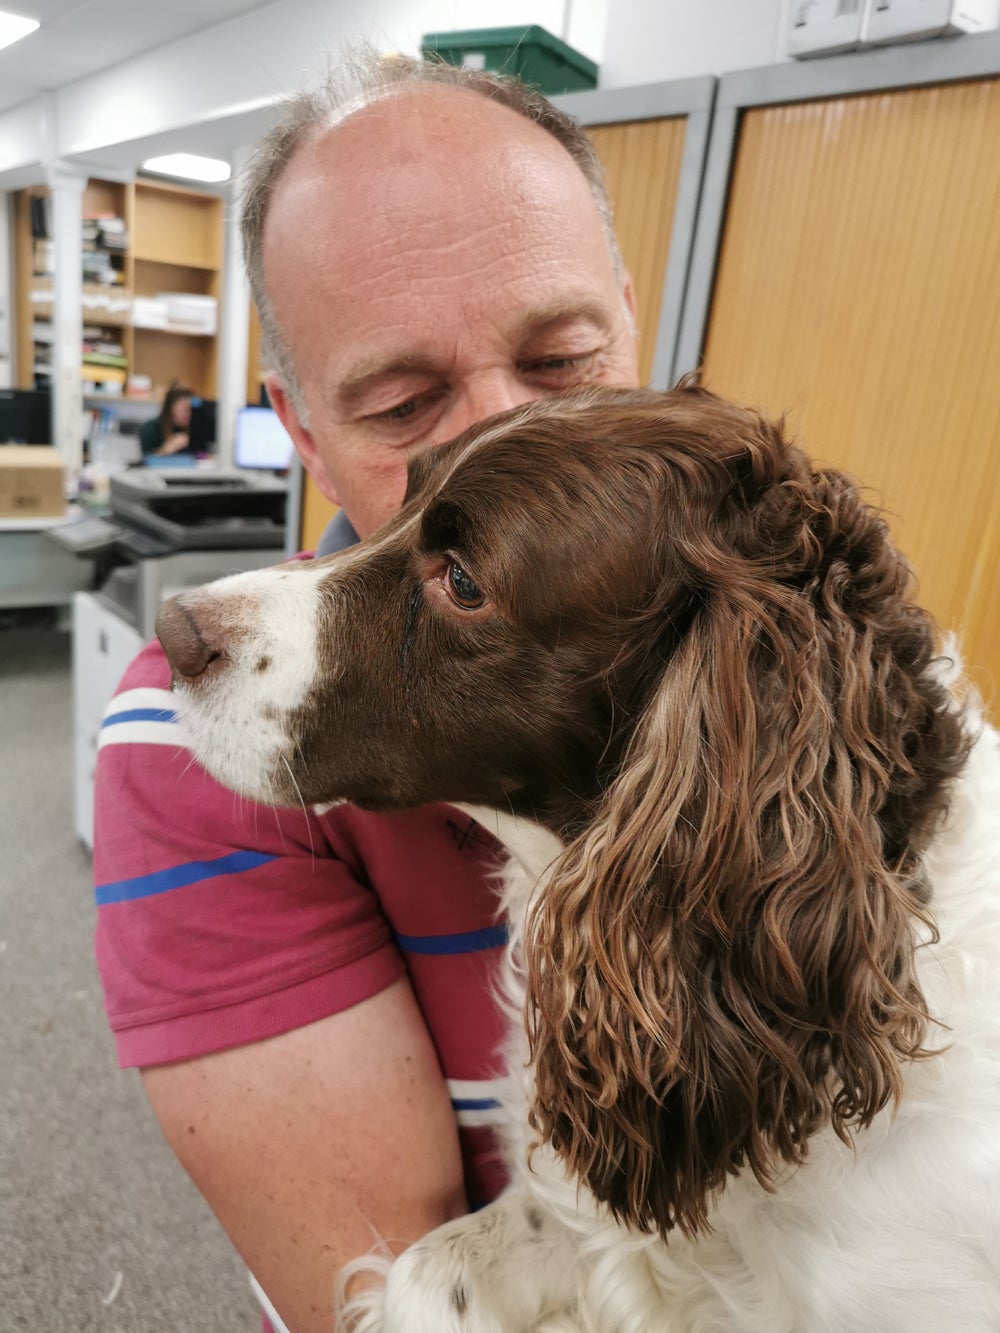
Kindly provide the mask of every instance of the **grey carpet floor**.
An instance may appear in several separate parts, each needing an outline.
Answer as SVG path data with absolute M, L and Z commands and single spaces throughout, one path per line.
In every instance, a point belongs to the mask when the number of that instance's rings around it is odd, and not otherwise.
M 0 626 L 0 1332 L 9 1333 L 257 1333 L 261 1321 L 242 1266 L 205 1204 L 162 1142 L 135 1072 L 117 1069 L 92 954 L 94 911 L 89 858 L 73 834 L 71 820 L 71 703 L 69 634 L 22 624 Z

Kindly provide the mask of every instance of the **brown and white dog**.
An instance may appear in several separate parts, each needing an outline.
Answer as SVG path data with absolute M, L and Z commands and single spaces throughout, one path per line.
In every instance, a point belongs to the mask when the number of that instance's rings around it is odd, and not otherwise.
M 512 852 L 505 887 L 512 939 L 508 963 L 512 1186 L 492 1207 L 434 1232 L 392 1264 L 387 1288 L 347 1313 L 359 1328 L 407 1333 L 750 1331 L 754 1333 L 985 1333 L 1000 1327 L 1000 746 L 935 650 L 932 623 L 908 598 L 909 574 L 879 518 L 842 474 L 814 468 L 774 425 L 689 385 L 671 392 L 593 391 L 520 409 L 413 460 L 404 509 L 373 538 L 334 558 L 237 576 L 166 604 L 158 624 L 193 751 L 211 773 L 237 791 L 272 804 L 351 802 L 381 810 L 445 800 L 477 807 Z

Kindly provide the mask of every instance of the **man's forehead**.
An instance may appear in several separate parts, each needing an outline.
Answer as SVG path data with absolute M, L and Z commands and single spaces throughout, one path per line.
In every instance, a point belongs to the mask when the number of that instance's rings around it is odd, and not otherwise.
M 473 194 L 478 191 L 496 206 L 504 194 L 512 196 L 544 182 L 556 207 L 558 194 L 574 199 L 575 206 L 587 207 L 589 187 L 578 165 L 552 135 L 513 110 L 467 90 L 430 85 L 398 93 L 357 110 L 343 120 L 318 127 L 295 151 L 273 190 L 265 236 L 275 223 L 286 224 L 290 213 L 303 223 L 307 210 L 340 215 L 348 212 L 440 206 L 442 192 Z
M 333 150 L 351 151 L 355 146 L 364 149 L 376 142 L 383 153 L 405 158 L 423 148 L 430 152 L 456 139 L 465 151 L 474 151 L 484 135 L 494 135 L 505 142 L 518 141 L 554 159 L 572 161 L 566 149 L 547 131 L 516 110 L 469 88 L 430 83 L 418 83 L 376 99 L 321 127 L 315 135 Z

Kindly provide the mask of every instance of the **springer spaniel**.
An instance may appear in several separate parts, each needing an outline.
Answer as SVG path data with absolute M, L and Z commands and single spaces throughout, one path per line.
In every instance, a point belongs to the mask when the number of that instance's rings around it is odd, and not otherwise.
M 367 542 L 329 559 L 236 576 L 165 605 L 158 624 L 194 753 L 222 783 L 269 804 L 351 802 L 381 810 L 443 800 L 475 807 L 511 850 L 504 899 L 512 930 L 507 970 L 512 1185 L 491 1207 L 437 1229 L 392 1263 L 386 1290 L 351 1302 L 343 1326 L 396 1333 L 709 1333 L 997 1333 L 1000 1303 L 1000 748 L 954 668 L 935 656 L 933 623 L 908 598 L 910 576 L 882 521 L 841 473 L 815 469 L 778 427 L 689 384 L 670 392 L 592 391 L 515 410 L 412 460 L 404 509 Z

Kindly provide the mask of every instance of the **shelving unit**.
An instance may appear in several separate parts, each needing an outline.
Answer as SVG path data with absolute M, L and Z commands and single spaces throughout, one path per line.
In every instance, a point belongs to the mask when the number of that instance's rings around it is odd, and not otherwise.
M 134 200 L 132 260 L 133 293 L 139 298 L 151 298 L 167 292 L 209 296 L 220 302 L 223 237 L 221 200 L 216 196 L 144 179 L 132 187 Z M 154 394 L 159 400 L 173 380 L 181 381 L 203 397 L 216 397 L 217 358 L 217 333 L 133 326 L 132 374 L 150 376 Z
M 222 202 L 219 197 L 184 187 L 146 180 L 122 183 L 91 179 L 84 192 L 83 211 L 84 218 L 122 218 L 128 244 L 112 263 L 123 279 L 115 283 L 84 283 L 83 316 L 85 329 L 101 330 L 108 344 L 120 343 L 129 379 L 148 377 L 149 397 L 159 402 L 173 380 L 184 382 L 199 396 L 215 398 L 218 356 L 216 324 L 209 333 L 203 326 L 137 327 L 133 315 L 134 298 L 155 298 L 164 293 L 184 293 L 220 301 L 223 242 Z M 36 387 L 35 325 L 44 343 L 43 329 L 52 314 L 52 276 L 37 273 L 31 221 L 32 201 L 49 193 L 42 187 L 19 192 L 15 205 L 15 297 L 17 316 L 17 386 L 27 388 Z M 99 367 L 88 365 L 85 379 L 121 379 L 110 365 L 103 374 Z M 110 406 L 119 396 L 112 392 L 105 397 Z
M 52 277 L 50 272 L 35 273 L 36 266 L 41 269 L 47 266 L 36 248 L 32 222 L 32 210 L 37 206 L 36 201 L 46 199 L 49 191 L 42 189 L 24 189 L 15 195 L 14 266 L 14 283 L 16 310 L 15 387 L 32 390 L 36 384 L 35 370 L 34 323 L 51 318 Z

